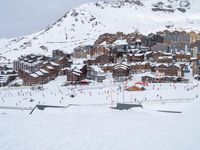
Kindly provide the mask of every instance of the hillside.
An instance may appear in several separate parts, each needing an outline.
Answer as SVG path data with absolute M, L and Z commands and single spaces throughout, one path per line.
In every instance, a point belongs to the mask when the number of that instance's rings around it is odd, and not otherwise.
M 43 53 L 49 55 L 53 49 L 62 49 L 68 52 L 72 52 L 74 47 L 87 44 L 92 44 L 100 34 L 107 33 L 116 33 L 117 31 L 121 31 L 125 33 L 130 33 L 136 31 L 146 34 L 157 31 L 166 29 L 166 26 L 171 27 L 167 29 L 173 30 L 180 30 L 195 31 L 200 30 L 200 12 L 198 9 L 198 7 L 200 0 L 175 0 L 177 1 L 169 0 L 117 0 L 119 1 L 107 2 L 103 1 L 88 3 L 83 5 L 68 12 L 61 18 L 51 25 L 48 26 L 42 30 L 34 33 L 30 35 L 13 39 L 0 39 L 0 54 L 12 60 L 15 59 L 22 54 L 35 53 Z

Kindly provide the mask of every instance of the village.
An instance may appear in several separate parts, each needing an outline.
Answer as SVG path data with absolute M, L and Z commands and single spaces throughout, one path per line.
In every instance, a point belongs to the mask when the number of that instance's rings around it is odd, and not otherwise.
M 23 55 L 14 61 L 9 65 L 0 66 L 1 75 L 0 76 L 0 86 L 34 86 L 46 84 L 59 76 L 66 76 L 66 85 L 89 84 L 92 80 L 101 83 L 106 79 L 108 74 L 112 74 L 113 79 L 117 82 L 122 82 L 127 80 L 134 76 L 134 74 L 144 74 L 141 78 L 141 83 L 161 83 L 188 82 L 187 73 L 192 72 L 192 77 L 200 81 L 200 35 L 194 32 L 176 31 L 171 32 L 166 30 L 165 31 L 154 34 L 153 33 L 146 36 L 135 32 L 127 35 L 121 32 L 114 34 L 110 34 L 106 33 L 99 36 L 99 37 L 94 43 L 94 45 L 80 46 L 74 49 L 74 52 L 70 54 L 62 50 L 52 50 L 52 56 L 47 56 L 39 54 L 33 54 Z M 12 81 L 22 79 L 22 85 Z

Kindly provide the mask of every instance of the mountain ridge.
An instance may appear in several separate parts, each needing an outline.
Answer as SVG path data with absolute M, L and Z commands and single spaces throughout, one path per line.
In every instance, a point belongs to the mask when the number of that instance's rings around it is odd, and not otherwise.
M 198 31 L 200 30 L 200 13 L 197 5 L 200 0 L 195 1 L 193 0 L 161 0 L 120 0 L 108 2 L 101 0 L 97 2 L 86 3 L 68 12 L 54 23 L 41 30 L 30 35 L 12 39 L 0 39 L 0 54 L 11 59 L 15 59 L 22 54 L 39 53 L 50 55 L 52 50 L 57 49 L 62 49 L 68 52 L 72 52 L 74 47 L 87 44 L 93 44 L 99 35 L 106 33 L 115 33 L 119 31 L 126 33 L 130 33 L 136 31 L 146 34 L 166 29 L 175 30 Z M 165 26 L 171 27 L 169 29 Z

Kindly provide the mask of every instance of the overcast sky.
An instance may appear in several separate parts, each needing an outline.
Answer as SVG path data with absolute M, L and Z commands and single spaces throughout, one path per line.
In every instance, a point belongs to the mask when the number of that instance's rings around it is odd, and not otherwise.
M 97 0 L 0 0 L 0 38 L 8 38 L 21 36 L 30 34 L 31 33 L 39 30 L 54 22 L 65 14 L 67 11 L 72 9 L 82 4 L 88 2 L 95 1 Z

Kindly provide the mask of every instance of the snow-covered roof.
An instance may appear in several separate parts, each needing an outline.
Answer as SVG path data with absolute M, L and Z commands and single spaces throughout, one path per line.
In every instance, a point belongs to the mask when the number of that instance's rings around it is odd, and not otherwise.
M 36 71 L 35 74 L 37 74 L 39 76 L 43 76 L 44 74 L 40 71 Z
M 60 65 L 54 62 L 50 62 L 51 65 L 55 66 L 59 66 Z
M 39 76 L 35 73 L 31 73 L 33 74 L 30 74 L 30 76 L 35 77 L 35 78 Z
M 43 69 L 40 69 L 41 72 L 45 74 L 48 74 L 49 72 Z
M 80 72 L 72 71 L 73 74 L 80 76 L 82 74 Z
M 171 56 L 162 56 L 158 57 L 158 59 L 173 59 L 173 57 Z
M 51 70 L 55 69 L 55 68 L 51 66 L 47 66 L 47 68 Z
M 137 57 L 144 56 L 144 53 L 136 53 L 135 56 Z
M 125 40 L 117 40 L 112 44 L 115 45 L 128 45 L 127 41 Z
M 62 71 L 71 69 L 68 67 L 64 67 L 66 68 L 61 69 Z

